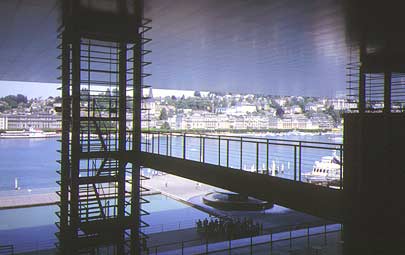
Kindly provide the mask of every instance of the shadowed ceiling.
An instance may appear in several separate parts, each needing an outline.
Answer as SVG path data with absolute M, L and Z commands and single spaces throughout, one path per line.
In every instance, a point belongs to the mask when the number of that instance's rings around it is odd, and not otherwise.
M 352 5 L 350 11 L 344 1 L 334 0 L 207 0 L 147 0 L 145 4 L 145 17 L 152 19 L 152 31 L 147 35 L 153 39 L 152 44 L 145 46 L 153 51 L 149 58 L 154 63 L 149 70 L 153 75 L 148 82 L 155 88 L 185 89 L 292 95 L 320 95 L 331 96 L 345 88 L 345 66 L 348 61 L 349 51 L 354 39 L 365 38 L 356 30 L 366 23 L 374 24 L 377 34 L 387 29 L 379 21 L 386 17 L 387 10 L 381 11 L 384 15 L 378 16 L 381 6 L 362 1 L 355 1 L 358 5 Z M 57 0 L 1 0 L 0 5 L 0 80 L 55 82 L 60 72 L 55 68 L 59 65 L 56 34 L 58 24 L 59 10 Z M 381 45 L 380 40 L 391 35 L 383 34 L 381 38 L 373 35 L 374 50 Z M 368 14 L 373 15 L 372 23 L 368 19 Z M 362 9 L 364 3 L 368 3 L 363 11 L 355 12 Z M 95 5 L 102 2 L 89 1 Z

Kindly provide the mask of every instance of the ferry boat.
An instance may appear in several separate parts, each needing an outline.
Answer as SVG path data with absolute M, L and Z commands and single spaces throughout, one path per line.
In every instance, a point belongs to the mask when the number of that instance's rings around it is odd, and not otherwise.
M 45 138 L 56 137 L 60 136 L 58 133 L 54 132 L 45 132 L 41 130 L 38 130 L 31 128 L 27 131 L 28 130 L 16 131 L 6 131 L 5 133 L 1 133 L 0 136 L 1 139 L 5 139 L 22 138 Z
M 312 171 L 309 173 L 303 174 L 304 178 L 310 183 L 320 184 L 325 185 L 334 185 L 339 184 L 341 175 L 340 172 L 342 163 L 338 157 L 336 155 L 332 156 L 326 156 L 322 157 L 320 161 L 315 161 Z

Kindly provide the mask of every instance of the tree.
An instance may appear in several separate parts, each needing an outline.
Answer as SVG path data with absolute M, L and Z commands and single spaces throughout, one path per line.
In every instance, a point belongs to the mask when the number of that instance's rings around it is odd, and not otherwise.
M 61 103 L 62 102 L 62 98 L 59 96 L 58 96 L 54 98 L 56 104 L 57 103 Z
M 167 120 L 168 118 L 168 116 L 166 108 L 162 108 L 160 113 L 159 120 Z
M 168 130 L 171 128 L 169 123 L 166 121 L 162 124 L 161 129 Z
M 279 108 L 276 108 L 276 116 L 281 117 L 279 118 L 283 117 L 284 113 L 284 111 L 281 107 L 277 107 Z
M 342 116 L 342 112 L 337 110 L 336 109 L 335 111 L 333 106 L 331 106 L 327 108 L 325 112 L 326 113 L 331 116 L 334 122 L 335 127 L 336 126 L 340 124 Z
M 200 91 L 195 91 L 194 93 L 194 97 L 201 97 L 201 95 Z
M 22 103 L 26 104 L 28 100 L 27 101 L 27 97 L 21 94 L 17 94 L 17 95 L 16 99 L 18 104 Z

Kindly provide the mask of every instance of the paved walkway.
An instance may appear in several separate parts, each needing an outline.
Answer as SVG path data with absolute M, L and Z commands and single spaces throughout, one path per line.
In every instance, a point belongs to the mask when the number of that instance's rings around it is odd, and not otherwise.
M 21 193 L 21 195 L 7 196 L 1 196 L 0 199 L 0 209 L 7 209 L 27 207 L 36 206 L 50 205 L 55 204 L 59 201 L 59 196 L 55 193 L 32 194 L 26 193 Z
M 60 201 L 60 197 L 55 192 L 51 192 L 47 191 L 43 193 L 39 190 L 33 191 L 33 192 L 25 190 L 20 190 L 16 191 L 11 191 L 6 193 L 4 192 L 0 192 L 0 210 L 7 209 L 11 209 L 29 207 L 49 205 L 53 205 L 58 203 Z M 156 194 L 160 193 L 154 190 L 152 190 L 143 194 L 150 195 Z
M 215 187 L 208 185 L 189 180 L 184 178 L 168 174 L 164 174 L 158 175 L 152 177 L 148 180 L 142 182 L 143 186 L 156 190 L 166 194 L 169 196 L 180 200 L 187 201 L 193 197 L 211 192 L 215 190 L 222 190 Z
M 239 218 L 250 218 L 259 223 L 263 224 L 264 228 L 281 228 L 288 226 L 308 224 L 313 225 L 322 225 L 330 222 L 314 216 L 289 209 L 281 206 L 276 205 L 272 208 L 262 211 L 225 211 L 213 208 L 204 204 L 201 198 L 208 193 L 217 190 L 223 190 L 215 187 L 200 183 L 199 185 L 194 181 L 172 175 L 166 174 L 164 175 L 158 175 L 153 177 L 149 180 L 143 182 L 144 186 L 154 190 L 158 191 L 167 196 L 188 204 L 198 209 L 218 217 Z
M 195 203 L 191 202 L 194 197 L 202 196 L 210 192 L 217 190 L 223 190 L 212 186 L 208 185 L 189 180 L 184 178 L 172 175 L 166 174 L 161 175 L 152 176 L 150 180 L 143 181 L 142 185 L 154 191 L 157 191 L 171 198 L 184 203 L 215 216 L 225 216 L 222 212 L 214 210 L 210 207 L 205 207 L 200 204 Z

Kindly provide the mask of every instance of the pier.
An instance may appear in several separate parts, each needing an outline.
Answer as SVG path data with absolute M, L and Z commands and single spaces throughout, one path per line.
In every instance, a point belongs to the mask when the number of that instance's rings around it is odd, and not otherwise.
M 7 196 L 0 196 L 0 210 L 7 209 L 11 209 L 29 207 L 36 206 L 55 205 L 59 200 L 59 196 L 55 192 L 51 193 L 30 194 L 28 191 L 23 190 L 19 190 L 20 194 L 11 195 Z

